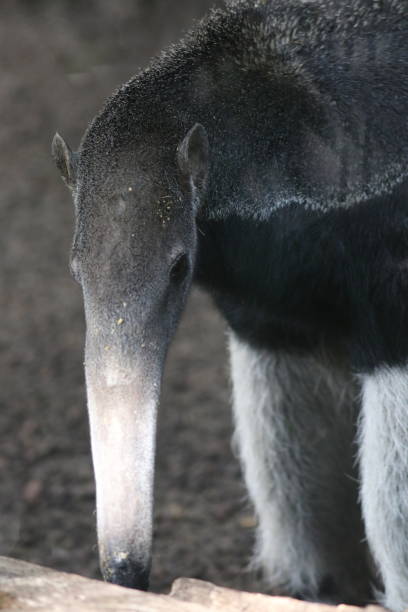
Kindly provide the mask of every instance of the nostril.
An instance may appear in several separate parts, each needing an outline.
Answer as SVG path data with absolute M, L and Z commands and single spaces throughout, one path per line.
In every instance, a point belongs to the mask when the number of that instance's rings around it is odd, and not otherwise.
M 149 586 L 149 576 L 150 568 L 149 564 L 145 565 L 143 563 L 126 559 L 122 559 L 112 559 L 108 566 L 102 572 L 104 577 L 108 582 L 122 586 L 147 591 Z
M 118 573 L 128 573 L 129 571 L 129 562 L 125 560 L 119 560 L 121 561 L 116 561 L 114 565 L 115 571 Z
M 170 278 L 173 283 L 180 283 L 184 280 L 187 275 L 189 268 L 189 263 L 188 258 L 186 254 L 181 254 L 183 255 L 178 256 L 172 266 L 170 272 Z

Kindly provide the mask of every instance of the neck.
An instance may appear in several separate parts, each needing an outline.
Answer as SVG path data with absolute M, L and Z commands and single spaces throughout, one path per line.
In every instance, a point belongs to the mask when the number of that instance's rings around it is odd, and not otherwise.
M 147 139 L 167 168 L 175 162 L 175 150 L 188 130 L 198 121 L 206 128 L 209 138 L 211 164 L 206 202 L 203 213 L 208 219 L 221 219 L 235 213 L 242 217 L 265 220 L 277 209 L 296 204 L 309 209 L 324 211 L 334 208 L 344 208 L 389 191 L 405 176 L 405 160 L 407 149 L 399 118 L 407 114 L 407 96 L 393 96 L 395 113 L 387 112 L 391 85 L 384 66 L 376 60 L 376 53 L 367 53 L 364 60 L 358 55 L 361 45 L 376 48 L 377 39 L 361 29 L 360 40 L 350 39 L 351 33 L 343 32 L 340 24 L 336 41 L 325 38 L 323 46 L 307 33 L 297 32 L 298 40 L 290 40 L 290 30 L 285 30 L 285 19 L 290 13 L 289 7 L 275 24 L 266 9 L 247 7 L 243 1 L 238 8 L 215 13 L 182 42 L 153 62 L 151 66 L 120 89 L 105 108 L 111 122 L 118 121 L 118 134 L 123 123 L 133 127 L 123 136 L 131 142 Z M 382 91 L 377 85 L 375 101 L 371 95 L 371 81 L 367 80 L 367 73 L 375 83 L 386 83 Z M 400 89 L 408 83 L 405 72 L 402 68 L 395 81 Z M 387 38 L 379 40 L 385 49 L 390 42 Z M 311 23 L 311 31 L 318 32 L 318 23 Z M 394 134 L 386 142 L 383 134 Z
M 239 36 L 234 31 L 235 23 L 228 23 L 224 29 L 224 35 L 218 38 L 210 26 L 203 27 L 203 32 L 155 61 L 149 68 L 121 88 L 110 102 L 113 112 L 109 116 L 110 123 L 117 120 L 119 136 L 137 142 L 148 140 L 148 145 L 158 153 L 164 165 L 174 164 L 176 148 L 190 128 L 198 121 L 207 131 L 210 144 L 210 166 L 208 190 L 203 211 L 207 218 L 222 218 L 235 212 L 248 217 L 261 217 L 271 209 L 271 203 L 295 197 L 302 168 L 287 164 L 290 148 L 293 152 L 299 145 L 299 132 L 307 117 L 312 115 L 312 98 L 303 86 L 302 80 L 288 64 L 284 70 L 278 61 L 274 65 L 251 62 L 237 46 L 229 51 L 227 36 Z M 295 108 L 290 109 L 290 122 L 284 119 L 290 100 L 299 100 Z M 125 122 L 133 127 L 123 135 L 120 127 Z M 103 113 L 109 113 L 109 104 Z

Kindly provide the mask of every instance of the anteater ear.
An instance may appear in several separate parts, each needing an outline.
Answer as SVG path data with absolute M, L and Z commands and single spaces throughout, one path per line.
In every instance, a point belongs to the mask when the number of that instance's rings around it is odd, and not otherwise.
M 72 190 L 75 186 L 76 176 L 77 154 L 71 151 L 70 147 L 66 143 L 62 137 L 56 132 L 52 144 L 52 154 L 59 170 L 62 178 L 68 187 Z
M 209 146 L 207 134 L 205 128 L 197 122 L 189 131 L 179 146 L 177 152 L 177 157 L 180 170 L 183 177 L 187 182 L 187 184 L 201 196 L 205 190 L 207 182 L 209 159 Z

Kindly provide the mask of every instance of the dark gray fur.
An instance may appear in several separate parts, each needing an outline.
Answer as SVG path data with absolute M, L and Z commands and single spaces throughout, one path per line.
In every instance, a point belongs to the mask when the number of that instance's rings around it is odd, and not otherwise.
M 210 291 L 233 332 L 231 359 L 238 441 L 248 487 L 260 521 L 257 555 L 272 589 L 280 593 L 333 601 L 368 601 L 372 581 L 384 581 L 385 603 L 397 612 L 408 606 L 408 565 L 408 533 L 405 506 L 408 495 L 408 456 L 399 451 L 397 468 L 383 465 L 395 445 L 402 449 L 401 431 L 389 423 L 389 411 L 401 414 L 408 396 L 403 378 L 408 360 L 408 232 L 408 186 L 406 166 L 408 150 L 408 0 L 241 1 L 213 11 L 181 41 L 153 61 L 150 66 L 116 91 L 90 125 L 75 159 L 59 136 L 54 142 L 54 154 L 64 179 L 73 189 L 77 222 L 72 254 L 73 273 L 83 286 L 88 332 L 98 329 L 99 341 L 88 342 L 88 360 L 95 372 L 105 368 L 104 344 L 109 341 L 128 364 L 135 350 L 152 371 L 160 370 L 193 279 Z M 359 440 L 362 460 L 362 507 L 353 459 L 357 414 L 355 386 L 363 388 L 365 418 L 361 420 Z M 378 577 L 372 575 L 363 538 L 362 513 L 367 527 L 368 544 L 378 566 Z M 123 303 L 132 304 L 120 333 L 113 334 L 112 321 L 121 321 Z M 383 425 L 389 433 L 376 448 L 375 438 Z M 376 524 L 389 524 L 393 537 L 391 542 Z

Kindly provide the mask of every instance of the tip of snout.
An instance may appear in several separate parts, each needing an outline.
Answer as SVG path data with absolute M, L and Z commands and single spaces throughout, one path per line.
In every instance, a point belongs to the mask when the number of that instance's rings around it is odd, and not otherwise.
M 102 572 L 104 580 L 111 583 L 122 586 L 136 589 L 144 591 L 148 591 L 149 583 L 150 563 L 145 564 L 120 556 L 118 558 L 112 559 L 102 567 Z

